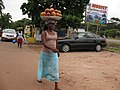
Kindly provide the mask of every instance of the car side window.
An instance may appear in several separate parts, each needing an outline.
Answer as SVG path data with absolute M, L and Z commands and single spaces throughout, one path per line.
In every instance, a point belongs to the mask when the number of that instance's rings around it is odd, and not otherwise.
M 87 33 L 87 38 L 95 38 L 95 36 L 91 33 Z
M 86 34 L 85 33 L 81 33 L 77 36 L 80 38 L 86 38 Z

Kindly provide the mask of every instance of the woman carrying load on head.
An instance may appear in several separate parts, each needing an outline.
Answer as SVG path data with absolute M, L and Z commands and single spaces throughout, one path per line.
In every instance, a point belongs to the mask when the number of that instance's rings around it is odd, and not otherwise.
M 60 51 L 57 49 L 57 32 L 54 31 L 56 23 L 56 21 L 54 20 L 48 20 L 46 21 L 45 22 L 45 29 L 42 33 L 41 37 L 42 39 L 42 44 L 43 46 L 40 54 L 40 58 L 38 64 L 38 82 L 42 83 L 42 78 L 45 78 L 51 81 L 55 82 L 55 89 L 53 90 L 62 90 L 58 88 L 59 77 L 58 62 L 58 54 L 56 54 Z

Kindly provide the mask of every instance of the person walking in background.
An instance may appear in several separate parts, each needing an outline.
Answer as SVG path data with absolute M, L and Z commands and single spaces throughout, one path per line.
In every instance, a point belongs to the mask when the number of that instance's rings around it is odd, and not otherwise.
M 22 44 L 24 39 L 24 37 L 22 33 L 22 32 L 19 31 L 17 34 L 17 41 L 18 47 L 22 48 Z
M 52 20 L 48 20 L 45 22 L 46 24 L 44 28 L 44 31 L 43 31 L 41 36 L 42 40 L 42 44 L 43 46 L 40 54 L 40 58 L 38 62 L 38 80 L 36 80 L 40 83 L 42 83 L 42 78 L 45 78 L 51 81 L 55 82 L 55 86 L 54 90 L 62 90 L 58 88 L 59 77 L 58 64 L 58 54 L 56 54 L 60 51 L 57 49 L 57 32 L 53 31 L 55 29 L 56 21 Z

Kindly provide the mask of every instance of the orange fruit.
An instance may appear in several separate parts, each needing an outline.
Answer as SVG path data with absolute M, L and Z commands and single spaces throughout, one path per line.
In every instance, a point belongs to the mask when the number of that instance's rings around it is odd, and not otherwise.
M 58 13 L 61 13 L 60 9 L 59 11 L 58 9 Z
M 47 16 L 50 16 L 50 12 L 47 12 Z
M 56 13 L 56 16 L 59 16 L 59 13 Z
M 50 12 L 50 10 L 51 9 L 47 8 L 45 10 L 46 14 L 48 12 Z
M 51 13 L 52 16 L 56 16 L 56 14 L 53 10 Z
M 54 10 L 54 8 L 50 8 L 50 12 L 53 12 Z
M 46 13 L 45 12 L 41 12 L 41 16 L 46 16 Z
M 58 14 L 58 10 L 54 10 L 56 14 L 57 12 Z
M 59 14 L 60 17 L 62 17 L 62 14 Z
M 62 14 L 58 13 L 56 13 L 56 16 L 58 16 L 62 17 Z

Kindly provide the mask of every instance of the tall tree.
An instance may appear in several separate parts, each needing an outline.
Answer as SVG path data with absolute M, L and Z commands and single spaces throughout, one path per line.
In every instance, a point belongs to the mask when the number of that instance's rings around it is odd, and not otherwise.
M 33 19 L 32 20 L 32 23 L 36 25 L 37 26 L 41 25 L 40 24 L 40 19 L 39 15 L 40 17 L 39 13 L 40 15 L 39 6 L 39 0 L 28 0 L 28 3 L 23 3 L 21 7 L 20 8 L 22 9 L 23 15 L 27 14 L 29 18 Z
M 2 10 L 6 8 L 5 7 L 2 0 L 0 0 L 0 16 L 2 16 Z
M 31 20 L 24 18 L 20 20 L 14 22 L 14 27 L 15 29 L 19 27 L 23 27 L 23 28 L 27 25 L 31 25 Z
M 2 10 L 5 8 L 2 0 L 0 0 L 0 28 L 2 28 L 1 24 L 2 22 Z
M 12 16 L 8 13 L 4 13 L 6 14 L 2 14 L 2 16 L 0 18 L 0 24 L 2 28 L 9 28 L 10 26 L 11 21 L 12 22 L 11 18 L 12 20 Z
M 86 6 L 89 2 L 89 0 L 28 0 L 28 3 L 23 3 L 21 7 L 23 14 L 28 14 L 28 16 L 32 18 L 33 22 L 33 23 L 37 24 L 39 23 L 37 22 L 42 23 L 41 19 L 40 18 L 40 12 L 44 11 L 47 8 L 54 7 L 52 8 L 58 9 L 62 11 L 63 17 L 60 23 L 60 24 L 64 26 L 68 25 L 73 27 L 80 26 L 80 22 L 82 22 L 84 17 L 84 15 L 83 15 L 86 8 Z

